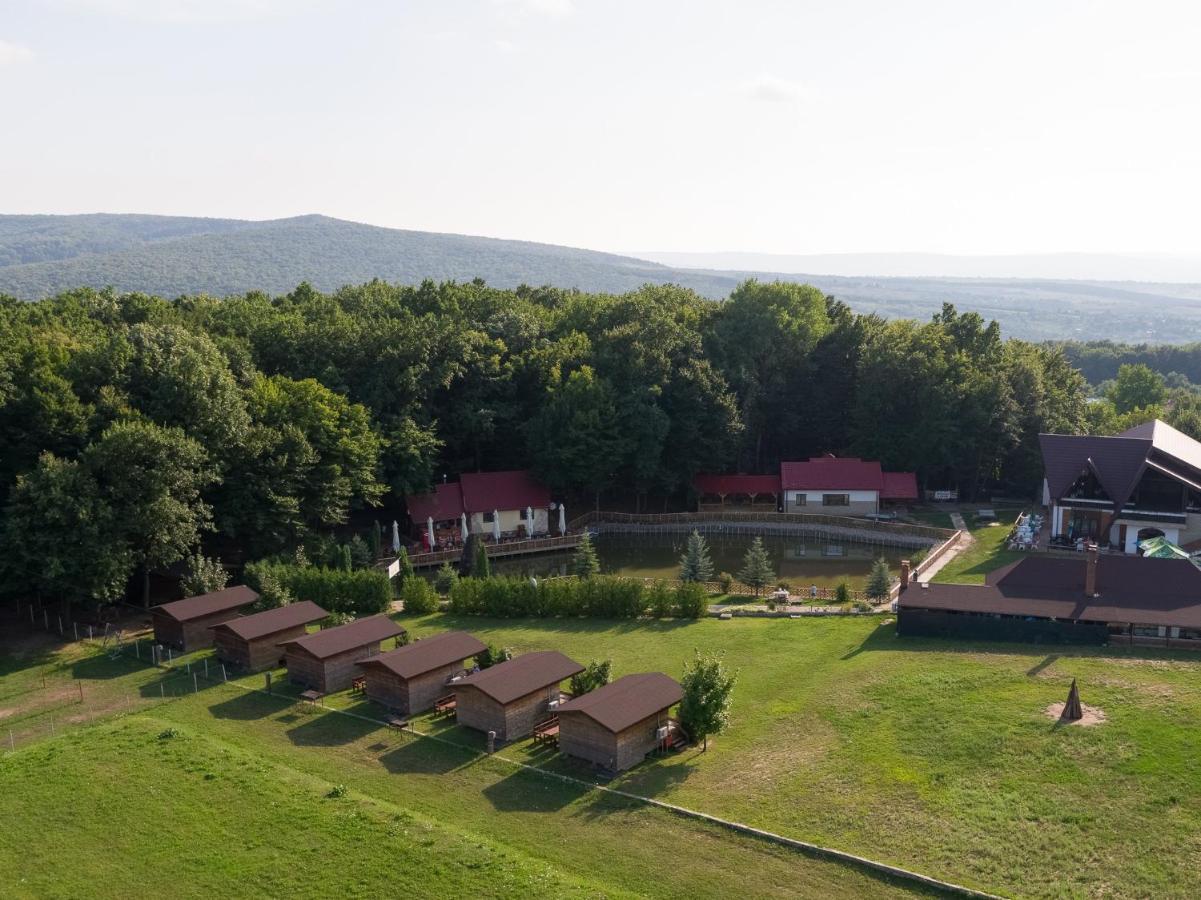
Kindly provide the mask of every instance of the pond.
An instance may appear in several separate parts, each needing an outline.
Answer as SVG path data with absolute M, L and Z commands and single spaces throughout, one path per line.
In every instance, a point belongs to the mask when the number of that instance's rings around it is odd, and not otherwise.
M 780 579 L 788 581 L 796 592 L 810 585 L 831 589 L 844 580 L 852 590 L 863 590 L 873 559 L 883 557 L 894 575 L 899 572 L 899 561 L 914 554 L 911 549 L 846 542 L 831 539 L 767 535 L 762 539 Z M 682 533 L 658 534 L 602 534 L 594 538 L 603 573 L 629 576 L 670 579 L 678 576 L 680 558 L 688 536 Z M 494 560 L 491 568 L 497 573 L 542 576 L 569 573 L 572 553 L 557 554 Z M 715 573 L 726 572 L 736 575 L 753 538 L 749 535 L 717 535 L 707 536 Z

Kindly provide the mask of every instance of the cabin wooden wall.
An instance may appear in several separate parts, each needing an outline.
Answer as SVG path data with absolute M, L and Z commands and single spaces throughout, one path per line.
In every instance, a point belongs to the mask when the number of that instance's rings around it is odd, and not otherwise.
M 286 657 L 289 680 L 324 693 L 331 693 L 349 688 L 354 680 L 363 671 L 355 664 L 360 660 L 380 653 L 380 641 L 375 641 L 323 660 L 316 660 L 306 652 L 294 646 L 288 647 Z
M 226 631 L 214 631 L 214 640 L 217 656 L 223 661 L 244 671 L 253 672 L 276 668 L 285 651 L 278 645 L 285 641 L 303 637 L 307 631 L 306 626 L 302 624 L 248 641 Z
M 565 712 L 560 714 L 559 748 L 564 754 L 583 759 L 615 771 L 627 769 L 642 761 L 657 745 L 656 733 L 658 726 L 668 722 L 667 710 L 667 708 L 617 733 L 610 731 L 582 712 Z

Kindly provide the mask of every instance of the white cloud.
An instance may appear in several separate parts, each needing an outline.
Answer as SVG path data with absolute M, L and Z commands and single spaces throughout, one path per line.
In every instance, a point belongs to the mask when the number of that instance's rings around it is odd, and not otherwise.
M 574 11 L 574 0 L 493 0 L 494 5 L 503 9 L 526 15 L 538 15 L 556 17 L 565 17 Z
M 515 53 L 518 49 L 516 44 L 512 41 L 505 39 L 497 39 L 493 42 L 495 47 L 500 53 L 510 54 Z
M 752 99 L 763 102 L 784 103 L 792 103 L 807 99 L 812 96 L 811 90 L 803 85 L 765 72 L 743 85 L 743 93 Z
M 29 62 L 33 59 L 34 55 L 33 51 L 29 48 L 22 45 L 0 40 L 0 66 L 13 65 Z
M 311 0 L 63 0 L 67 5 L 117 17 L 168 24 L 216 24 L 267 19 L 297 11 L 312 4 Z

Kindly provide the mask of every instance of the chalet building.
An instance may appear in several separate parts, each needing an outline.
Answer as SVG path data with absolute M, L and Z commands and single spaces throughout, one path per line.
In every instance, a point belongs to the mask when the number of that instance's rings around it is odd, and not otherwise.
M 1118 644 L 1201 649 L 1201 570 L 1189 559 L 1161 559 L 1111 554 L 1101 556 L 1094 548 L 1078 558 L 1032 555 L 987 575 L 985 585 L 937 583 L 908 584 L 897 601 L 897 629 L 900 636 L 948 637 L 969 640 L 999 640 L 1055 644 Z
M 1043 501 L 1051 511 L 1049 519 L 1051 543 L 1093 541 L 1105 548 L 1136 554 L 1140 540 L 1162 536 L 1175 545 L 1186 546 L 1201 541 L 1201 444 L 1157 419 L 1113 436 L 1039 435 L 1045 470 Z
M 463 661 L 484 651 L 486 646 L 472 635 L 461 631 L 451 631 L 415 641 L 410 644 L 356 663 L 364 671 L 365 693 L 368 698 L 405 715 L 412 715 L 433 707 L 436 700 L 448 693 L 450 679 L 463 672 Z
M 459 723 L 484 732 L 494 731 L 499 741 L 510 741 L 525 737 L 565 699 L 559 690 L 561 682 L 582 671 L 584 667 L 555 650 L 525 654 L 466 677 L 455 683 L 456 713 Z
M 380 653 L 380 645 L 383 640 L 404 634 L 405 630 L 384 615 L 375 615 L 343 625 L 326 629 L 298 638 L 282 642 L 289 680 L 324 694 L 349 688 L 361 671 L 355 663 Z
M 916 476 L 911 472 L 885 472 L 879 462 L 845 457 L 824 456 L 803 461 L 781 462 L 779 475 L 724 475 L 698 474 L 692 482 L 699 497 L 699 508 L 704 511 L 723 510 L 764 510 L 844 516 L 865 516 L 879 513 L 883 504 L 918 500 Z
M 644 759 L 646 755 L 665 742 L 669 725 L 668 710 L 683 699 L 681 685 L 663 673 L 642 673 L 624 676 L 585 695 L 571 699 L 558 707 L 560 750 L 565 754 L 586 760 L 614 772 L 628 769 Z
M 212 593 L 192 597 L 156 606 L 151 611 L 155 640 L 159 644 L 175 647 L 186 652 L 211 646 L 213 642 L 213 626 L 237 617 L 258 600 L 258 594 L 248 586 L 240 585 Z
M 285 653 L 279 644 L 306 635 L 308 626 L 323 619 L 328 615 L 327 611 L 311 601 L 300 601 L 289 605 L 229 620 L 212 627 L 216 655 L 221 661 L 244 671 L 253 672 L 274 668 L 281 664 Z
M 421 533 L 425 530 L 429 519 L 433 518 L 436 533 L 460 534 L 462 517 L 466 516 L 470 533 L 491 536 L 496 532 L 494 522 L 498 517 L 500 534 L 508 536 L 527 536 L 527 510 L 533 513 L 532 537 L 549 534 L 551 498 L 550 491 L 526 470 L 461 474 L 459 482 L 438 485 L 433 492 L 405 497 L 414 531 Z

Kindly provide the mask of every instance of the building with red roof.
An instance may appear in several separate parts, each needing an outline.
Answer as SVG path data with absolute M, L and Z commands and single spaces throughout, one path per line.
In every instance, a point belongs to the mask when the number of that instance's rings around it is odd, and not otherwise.
M 699 508 L 703 510 L 731 508 L 764 509 L 777 510 L 780 491 L 780 479 L 778 475 L 737 475 L 697 474 L 693 480 L 693 486 L 699 497 Z
M 915 473 L 909 472 L 884 472 L 879 462 L 850 457 L 825 456 L 802 461 L 781 463 L 780 481 L 786 512 L 809 512 L 833 515 L 871 515 L 879 512 L 882 503 L 914 500 L 918 497 Z
M 436 531 L 448 530 L 457 533 L 461 530 L 461 517 L 466 514 L 470 532 L 487 535 L 494 534 L 494 519 L 498 518 L 502 535 L 523 534 L 527 531 L 527 509 L 533 513 L 533 535 L 547 534 L 550 526 L 549 511 L 552 503 L 550 490 L 527 471 L 513 470 L 498 472 L 463 473 L 458 483 L 443 483 L 432 492 L 406 497 L 410 518 L 416 530 L 423 531 L 431 517 L 434 521 Z

